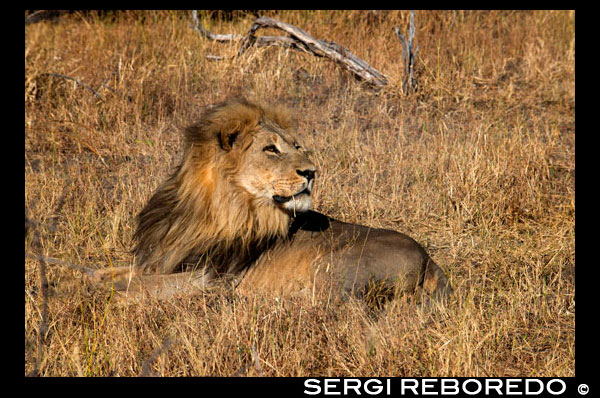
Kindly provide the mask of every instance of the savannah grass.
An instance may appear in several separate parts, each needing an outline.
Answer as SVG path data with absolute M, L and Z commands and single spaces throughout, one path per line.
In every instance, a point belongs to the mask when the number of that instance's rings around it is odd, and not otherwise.
M 25 259 L 25 373 L 46 376 L 312 376 L 573 376 L 575 359 L 575 250 L 574 11 L 416 11 L 415 41 L 419 48 L 415 69 L 418 91 L 404 94 L 401 45 L 393 29 L 408 30 L 409 12 L 321 11 L 288 11 L 263 13 L 306 30 L 313 37 L 337 42 L 390 78 L 389 85 L 379 90 L 368 88 L 330 60 L 276 47 L 251 49 L 236 59 L 237 45 L 209 42 L 192 30 L 190 12 L 149 11 L 109 13 L 76 13 L 25 26 L 25 215 L 36 224 L 37 240 L 31 232 L 25 238 L 25 253 L 39 254 L 94 268 L 132 264 L 131 247 L 136 215 L 181 157 L 181 128 L 196 120 L 204 107 L 237 95 L 288 105 L 298 116 L 300 133 L 319 171 L 313 194 L 314 208 L 340 220 L 399 230 L 419 240 L 450 277 L 455 293 L 444 310 L 416 305 L 410 297 L 400 297 L 375 316 L 358 303 L 239 295 L 234 291 L 208 292 L 199 296 L 118 304 L 111 292 L 95 290 L 69 268 L 45 263 L 48 292 L 46 307 L 39 260 Z M 229 19 L 201 12 L 204 26 L 212 32 L 245 34 L 253 19 L 245 14 Z M 225 57 L 218 62 L 205 57 L 210 54 Z

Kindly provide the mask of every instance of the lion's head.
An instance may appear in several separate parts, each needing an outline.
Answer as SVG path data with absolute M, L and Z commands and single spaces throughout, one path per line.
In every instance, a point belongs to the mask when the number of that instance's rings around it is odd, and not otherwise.
M 280 108 L 266 106 L 244 100 L 230 100 L 207 110 L 198 123 L 192 125 L 185 130 L 185 148 L 182 161 L 175 171 L 158 189 L 138 217 L 135 252 L 137 265 L 146 273 L 170 273 L 183 263 L 193 264 L 203 261 L 214 264 L 216 273 L 236 273 L 274 239 L 286 236 L 291 218 L 309 209 L 316 168 L 307 157 L 297 137 L 291 132 L 292 122 L 288 112 Z M 228 269 L 220 269 L 219 264 L 227 264 Z

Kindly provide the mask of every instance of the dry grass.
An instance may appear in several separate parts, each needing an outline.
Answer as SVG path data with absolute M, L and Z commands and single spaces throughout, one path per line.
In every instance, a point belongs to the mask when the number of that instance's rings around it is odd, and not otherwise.
M 309 375 L 452 376 L 573 376 L 575 328 L 574 159 L 574 11 L 522 12 L 416 12 L 418 93 L 402 95 L 401 48 L 392 26 L 407 30 L 409 12 L 284 12 L 267 14 L 300 27 L 315 37 L 338 42 L 391 78 L 390 86 L 376 93 L 327 60 L 277 48 L 254 49 L 239 59 L 209 61 L 206 54 L 233 56 L 238 47 L 205 41 L 189 28 L 190 15 L 182 12 L 131 12 L 114 15 L 75 14 L 25 27 L 25 203 L 27 215 L 38 224 L 40 248 L 29 233 L 24 249 L 81 264 L 102 266 L 129 264 L 134 217 L 180 157 L 180 128 L 194 120 L 205 106 L 237 94 L 286 104 L 297 111 L 303 137 L 319 169 L 314 199 L 315 209 L 337 218 L 406 232 L 421 242 L 450 275 L 456 292 L 446 310 L 423 309 L 403 298 L 392 304 L 374 319 L 356 303 L 312 305 L 301 300 L 238 296 L 235 292 L 120 305 L 108 293 L 92 291 L 84 284 L 66 284 L 74 271 L 48 265 L 50 291 L 47 329 L 38 340 L 43 306 L 38 261 L 25 260 L 25 371 L 47 376 L 210 375 L 305 376 Z M 252 17 L 225 21 L 204 17 L 205 27 L 219 33 L 246 33 Z M 72 76 L 101 94 L 101 101 L 88 89 L 47 73 Z M 57 209 L 64 191 L 64 205 Z

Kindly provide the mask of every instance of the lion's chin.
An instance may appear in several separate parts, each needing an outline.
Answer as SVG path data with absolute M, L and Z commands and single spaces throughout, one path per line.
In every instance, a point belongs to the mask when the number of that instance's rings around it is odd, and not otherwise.
M 311 203 L 311 198 L 309 193 L 304 191 L 300 193 L 292 196 L 286 197 L 275 195 L 273 197 L 274 202 L 280 207 L 288 211 L 293 214 L 306 212 L 310 209 Z

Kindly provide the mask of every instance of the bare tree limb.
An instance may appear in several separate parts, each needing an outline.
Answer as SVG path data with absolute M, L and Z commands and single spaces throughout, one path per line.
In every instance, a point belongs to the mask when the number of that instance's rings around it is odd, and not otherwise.
M 56 18 L 65 13 L 69 12 L 69 10 L 37 10 L 32 13 L 25 18 L 25 25 L 38 22 L 44 20 Z
M 414 64 L 418 50 L 418 46 L 416 46 L 413 53 L 413 43 L 415 30 L 414 19 L 414 10 L 412 10 L 410 16 L 410 22 L 408 36 L 408 42 L 400 32 L 398 27 L 394 28 L 395 32 L 401 43 L 403 52 L 404 68 L 405 76 L 403 84 L 404 92 L 415 91 L 417 87 L 417 83 L 414 74 Z
M 388 81 L 387 77 L 354 55 L 347 49 L 334 42 L 315 39 L 303 30 L 292 25 L 267 17 L 260 17 L 255 20 L 245 40 L 240 49 L 240 53 L 252 44 L 252 38 L 257 30 L 261 28 L 274 28 L 282 30 L 290 35 L 290 38 L 296 41 L 305 51 L 309 51 L 315 55 L 327 57 L 344 66 L 356 76 L 368 82 L 380 87 L 387 85 Z
M 207 30 L 200 21 L 197 14 L 197 10 L 192 10 L 192 17 L 193 21 L 192 28 L 202 36 L 212 41 L 224 43 L 239 41 L 244 40 L 246 36 L 235 34 L 215 34 Z M 278 45 L 288 47 L 294 47 L 296 44 L 294 40 L 288 37 L 282 36 L 265 36 L 258 38 L 256 45 L 260 47 L 265 46 Z M 220 60 L 225 58 L 223 57 L 211 55 L 207 55 L 207 58 L 214 60 Z
M 281 45 L 285 47 L 296 49 L 308 53 L 315 53 L 301 40 L 299 40 L 291 34 L 288 36 L 264 36 L 256 37 L 255 34 L 258 29 L 266 27 L 273 27 L 289 33 L 291 32 L 278 26 L 267 26 L 269 24 L 273 25 L 271 22 L 282 24 L 291 27 L 291 30 L 301 30 L 291 25 L 266 17 L 260 17 L 255 20 L 248 33 L 244 38 L 240 48 L 238 52 L 238 56 L 245 52 L 250 47 L 256 45 L 256 46 Z M 262 25 L 266 21 L 267 25 Z M 320 54 L 314 54 L 320 56 Z
M 64 79 L 73 81 L 78 85 L 92 92 L 95 96 L 101 100 L 104 100 L 102 96 L 95 90 L 91 87 L 83 83 L 77 79 L 69 76 L 55 73 L 43 73 L 40 75 L 45 75 L 53 77 L 62 78 Z
M 197 10 L 193 10 L 192 13 L 193 24 L 192 27 L 193 29 L 204 37 L 208 39 L 213 41 L 224 42 L 229 42 L 243 39 L 243 36 L 235 34 L 214 34 L 205 29 L 201 23 L 199 19 L 197 14 Z
M 98 91 L 103 87 L 107 88 L 107 89 L 116 94 L 117 92 L 116 90 L 108 86 L 107 83 L 112 76 L 115 76 L 118 82 L 120 79 L 119 71 L 120 69 L 120 61 L 119 63 L 115 68 L 109 75 L 109 76 L 104 79 L 96 91 Z
M 246 36 L 234 35 L 218 35 L 210 33 L 201 24 L 197 15 L 197 11 L 193 11 L 194 29 L 208 39 L 221 42 L 242 41 L 237 56 L 241 55 L 252 46 L 259 46 L 279 45 L 309 53 L 316 56 L 328 58 L 343 66 L 357 77 L 380 88 L 388 84 L 388 78 L 361 59 L 352 54 L 349 50 L 336 43 L 316 39 L 300 28 L 268 17 L 260 17 L 255 20 Z M 274 28 L 284 31 L 289 36 L 255 36 L 256 32 L 262 28 Z M 210 59 L 217 59 L 214 55 Z

